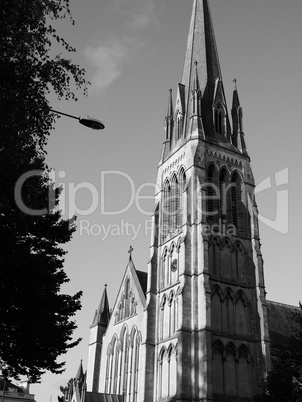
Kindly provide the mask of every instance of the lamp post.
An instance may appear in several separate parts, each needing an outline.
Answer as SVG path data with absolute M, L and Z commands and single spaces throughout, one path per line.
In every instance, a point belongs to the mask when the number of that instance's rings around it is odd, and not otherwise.
M 79 123 L 85 126 L 94 130 L 103 130 L 105 127 L 103 123 L 99 120 L 88 116 L 84 118 L 82 117 L 78 117 L 68 114 L 51 109 L 49 110 L 52 112 L 72 118 L 76 119 L 80 122 Z

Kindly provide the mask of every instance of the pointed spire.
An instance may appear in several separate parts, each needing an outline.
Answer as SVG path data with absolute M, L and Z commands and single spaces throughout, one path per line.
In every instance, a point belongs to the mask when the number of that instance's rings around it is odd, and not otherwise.
M 96 311 L 93 321 L 92 325 L 98 324 L 102 324 L 106 325 L 109 323 L 110 315 L 109 305 L 107 293 L 107 284 L 105 284 L 105 286 L 101 300 L 98 308 Z
M 169 93 L 168 106 L 167 110 L 166 119 L 173 119 L 173 105 L 172 92 L 172 88 L 170 88 Z
M 206 132 L 213 131 L 213 123 L 211 118 L 212 114 L 212 108 L 215 84 L 217 79 L 222 82 L 222 77 L 213 27 L 208 0 L 194 0 L 189 34 L 182 77 L 182 83 L 186 88 L 187 112 L 187 117 L 191 115 L 191 111 L 192 105 L 190 105 L 189 98 L 192 90 L 196 84 L 194 78 L 196 75 L 194 66 L 194 62 L 198 62 L 199 88 L 202 94 L 202 106 L 204 121 Z
M 245 141 L 243 129 L 243 116 L 242 109 L 240 104 L 237 86 L 237 80 L 235 79 L 233 80 L 234 84 L 233 96 L 232 107 L 232 112 L 231 110 L 233 125 L 233 144 L 239 149 L 241 153 L 247 155 L 247 151 Z
M 82 363 L 82 358 L 80 362 L 80 363 L 75 379 L 78 381 L 82 381 L 84 378 L 84 373 Z
M 165 122 L 164 126 L 165 132 L 165 139 L 163 145 L 162 155 L 161 160 L 164 160 L 167 155 L 170 151 L 173 134 L 174 122 L 173 100 L 172 94 L 172 90 L 170 87 L 169 94 L 168 103 L 166 116 L 165 117 Z

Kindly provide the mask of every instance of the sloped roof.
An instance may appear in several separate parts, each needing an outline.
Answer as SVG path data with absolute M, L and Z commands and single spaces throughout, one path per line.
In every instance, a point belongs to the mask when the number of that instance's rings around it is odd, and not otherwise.
M 300 311 L 299 307 L 275 302 L 267 300 L 268 314 L 268 321 L 269 331 L 271 343 L 272 350 L 281 346 L 285 346 L 288 342 L 292 333 L 292 331 L 295 326 L 295 322 L 293 319 L 293 313 Z
M 110 313 L 108 297 L 107 292 L 107 285 L 105 285 L 101 300 L 97 310 L 96 311 L 94 316 L 92 325 L 96 324 L 98 323 L 107 325 L 109 323 L 110 317 Z
M 105 394 L 94 392 L 86 392 L 85 397 L 85 402 L 123 402 L 123 396 L 121 395 L 115 395 Z
M 13 389 L 18 393 L 23 393 L 24 395 L 25 391 L 24 388 L 18 386 L 14 384 L 7 380 L 5 382 L 4 379 L 0 378 L 0 390 L 3 390 L 4 388 L 4 382 L 5 384 L 5 391 L 10 391 L 8 390 Z
M 136 270 L 136 273 L 138 278 L 143 291 L 146 296 L 147 286 L 147 272 L 141 271 Z

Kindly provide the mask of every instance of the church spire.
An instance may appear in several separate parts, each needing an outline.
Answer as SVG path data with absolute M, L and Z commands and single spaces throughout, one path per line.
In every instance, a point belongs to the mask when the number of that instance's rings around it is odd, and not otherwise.
M 233 132 L 233 144 L 239 149 L 241 153 L 247 155 L 247 151 L 245 141 L 243 129 L 243 116 L 242 109 L 240 104 L 237 86 L 237 80 L 235 79 L 233 80 L 234 84 L 232 108 L 231 114 L 232 112 Z
M 98 324 L 102 324 L 106 325 L 109 323 L 110 315 L 109 305 L 107 293 L 107 284 L 105 284 L 105 286 L 101 300 L 97 310 L 96 310 L 93 321 L 92 325 Z
M 82 358 L 80 362 L 80 363 L 75 379 L 79 382 L 83 381 L 84 379 L 84 373 L 82 363 Z
M 165 131 L 165 140 L 163 144 L 162 158 L 160 159 L 165 159 L 165 158 L 170 150 L 173 134 L 174 121 L 173 110 L 173 103 L 172 90 L 170 87 L 169 94 L 167 112 L 165 118 L 165 123 L 164 127 Z
M 194 63 L 197 62 L 198 68 L 199 84 L 202 97 L 203 122 L 207 133 L 213 132 L 212 110 L 214 98 L 215 87 L 218 81 L 222 87 L 222 78 L 213 26 L 208 0 L 194 0 L 190 27 L 181 84 L 186 86 L 186 100 L 187 102 L 186 109 L 187 119 L 192 113 L 193 106 L 190 98 L 195 82 L 195 70 Z

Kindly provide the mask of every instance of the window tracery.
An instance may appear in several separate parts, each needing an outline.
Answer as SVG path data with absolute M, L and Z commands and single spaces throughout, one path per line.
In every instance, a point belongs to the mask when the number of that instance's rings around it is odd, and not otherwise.
M 242 336 L 246 336 L 248 333 L 248 304 L 245 296 L 242 290 L 240 290 L 234 295 L 233 291 L 228 287 L 223 294 L 219 285 L 216 285 L 212 291 L 211 305 L 212 327 L 214 331 Z
M 170 397 L 176 394 L 177 388 L 177 345 L 170 344 L 167 349 L 164 346 L 161 350 L 159 354 L 158 365 L 158 382 L 159 398 L 163 398 Z
M 212 377 L 214 393 L 222 396 L 237 397 L 250 397 L 251 393 L 250 386 L 250 365 L 252 364 L 248 350 L 245 345 L 241 345 L 237 350 L 233 343 L 229 343 L 225 349 L 220 341 L 218 341 L 213 345 L 212 352 Z
M 135 296 L 135 295 L 130 288 L 130 279 L 131 278 L 127 277 L 125 282 L 124 291 L 121 296 L 120 302 L 118 304 L 118 308 L 116 312 L 115 313 L 115 324 L 136 314 L 137 314 L 137 302 Z
M 120 341 L 115 333 L 109 345 L 107 355 L 105 389 L 106 393 L 124 395 L 125 399 L 125 402 L 137 402 L 138 388 L 139 364 L 139 358 L 141 339 L 141 335 L 135 326 L 132 329 L 130 335 L 128 335 L 127 327 L 124 326 L 121 332 Z
M 215 105 L 214 112 L 214 121 L 215 129 L 216 133 L 221 134 L 225 134 L 225 130 L 226 124 L 225 119 L 226 121 L 226 113 L 225 109 L 221 103 L 219 102 Z
M 186 181 L 186 177 L 185 172 L 183 168 L 180 168 L 179 174 L 173 173 L 171 179 L 167 179 L 164 184 L 163 189 L 162 214 L 162 237 L 164 241 L 169 235 L 173 235 L 179 230 L 182 225 L 184 221 L 184 216 L 183 212 L 184 208 L 184 192 Z

